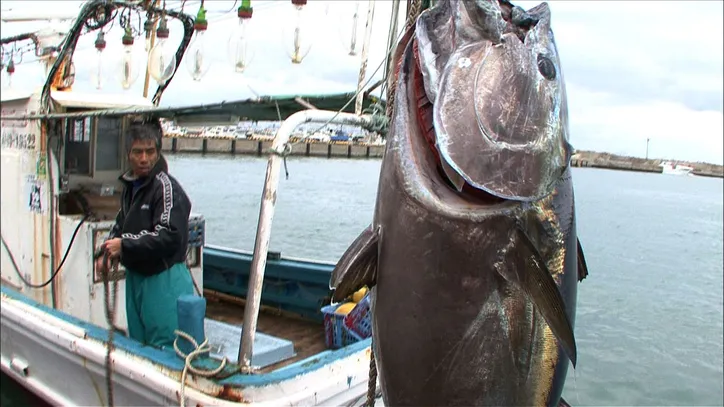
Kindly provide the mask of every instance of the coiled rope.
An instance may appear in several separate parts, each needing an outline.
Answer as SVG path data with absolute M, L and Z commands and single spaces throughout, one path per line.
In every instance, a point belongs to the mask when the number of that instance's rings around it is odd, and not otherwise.
M 177 336 L 174 342 L 174 350 L 178 356 L 185 360 L 184 368 L 182 372 L 179 405 L 181 407 L 185 407 L 185 392 L 186 378 L 189 371 L 196 375 L 204 377 L 212 377 L 217 375 L 222 372 L 226 365 L 227 361 L 226 357 L 223 358 L 219 366 L 213 370 L 201 369 L 194 367 L 192 364 L 193 359 L 206 352 L 210 352 L 211 348 L 208 344 L 208 337 L 199 345 L 192 336 L 180 330 L 175 330 L 174 332 Z M 194 350 L 187 355 L 182 352 L 178 346 L 178 341 L 179 337 L 186 339 L 188 341 L 194 346 Z

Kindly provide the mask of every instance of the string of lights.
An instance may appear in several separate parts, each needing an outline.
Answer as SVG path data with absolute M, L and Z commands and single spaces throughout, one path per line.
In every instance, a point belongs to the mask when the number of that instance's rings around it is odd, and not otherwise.
M 293 24 L 285 24 L 283 28 L 285 41 L 289 40 L 287 54 L 292 64 L 301 64 L 310 51 L 312 43 L 303 33 L 309 23 L 305 11 L 307 0 L 268 1 L 252 7 L 251 0 L 236 0 L 231 10 L 226 5 L 221 9 L 208 10 L 206 5 L 215 3 L 202 0 L 142 0 L 131 3 L 112 1 L 99 5 L 91 17 L 86 19 L 80 36 L 95 34 L 96 68 L 91 70 L 92 81 L 99 90 L 103 81 L 104 51 L 107 44 L 106 36 L 112 30 L 123 29 L 121 56 L 117 64 L 116 75 L 124 89 L 128 89 L 137 81 L 141 71 L 147 71 L 150 77 L 162 87 L 175 74 L 178 66 L 177 59 L 183 57 L 188 73 L 193 80 L 200 81 L 210 69 L 211 61 L 206 56 L 205 34 L 209 26 L 236 18 L 239 24 L 230 31 L 227 51 L 229 62 L 235 72 L 244 73 L 254 57 L 251 45 L 253 39 L 249 26 L 255 12 L 266 11 L 292 5 L 295 18 Z M 45 48 L 41 54 L 37 39 L 31 35 L 26 38 L 7 38 L 2 40 L 2 51 L 0 55 L 0 68 L 12 76 L 18 65 L 42 61 L 47 57 L 48 53 L 55 54 L 63 47 L 64 41 L 49 51 Z M 184 52 L 177 54 L 177 44 L 171 43 L 168 16 L 172 11 L 177 15 L 189 15 L 192 9 L 198 10 L 193 21 L 193 34 Z M 146 57 L 145 65 L 134 53 L 136 40 L 143 40 Z M 71 54 L 90 50 L 90 45 L 71 50 Z M 23 56 L 31 52 L 39 58 L 28 58 Z M 76 46 L 79 37 L 73 40 Z

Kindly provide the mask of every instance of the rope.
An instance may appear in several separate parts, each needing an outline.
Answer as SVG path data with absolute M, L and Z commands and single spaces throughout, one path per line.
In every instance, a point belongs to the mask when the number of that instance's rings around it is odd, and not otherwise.
M 113 291 L 111 296 L 109 284 L 109 280 L 111 273 L 118 274 L 118 260 L 111 261 L 111 267 L 106 267 L 109 263 L 108 252 L 103 252 L 103 263 L 102 272 L 105 300 L 104 304 L 105 308 L 106 319 L 108 326 L 108 338 L 106 346 L 107 351 L 105 360 L 106 380 L 108 407 L 114 407 L 113 386 L 112 378 L 113 370 L 111 359 L 111 353 L 114 347 L 114 338 L 115 330 L 118 329 L 115 325 L 115 317 L 117 305 L 118 283 L 117 278 L 113 279 L 112 286 Z
M 377 370 L 374 352 L 374 338 L 371 342 L 370 357 L 370 368 L 369 375 L 367 396 L 366 403 L 366 407 L 373 407 L 375 403 L 376 395 Z
M 177 336 L 174 342 L 174 349 L 178 356 L 184 359 L 185 363 L 181 378 L 180 400 L 179 405 L 181 407 L 185 407 L 185 392 L 186 378 L 189 371 L 196 375 L 204 377 L 212 377 L 218 375 L 225 368 L 227 361 L 226 357 L 223 358 L 219 366 L 213 370 L 201 369 L 197 368 L 192 365 L 192 360 L 203 353 L 210 352 L 211 348 L 208 344 L 208 337 L 199 345 L 191 335 L 179 330 L 175 330 L 174 332 Z M 180 350 L 177 343 L 179 337 L 182 337 L 191 343 L 195 349 L 187 355 Z
M 286 180 L 290 179 L 289 178 L 289 173 L 288 169 L 287 158 L 292 152 L 292 148 L 293 148 L 292 144 L 287 142 L 284 146 L 282 152 L 272 149 L 269 150 L 268 153 L 282 157 L 285 172 Z M 283 122 L 281 115 L 280 109 L 277 101 L 275 100 L 275 104 L 276 110 L 280 124 L 280 127 Z
M 408 5 L 407 18 L 402 33 L 406 32 L 413 26 L 423 10 L 422 0 L 409 0 Z M 391 117 L 393 113 L 397 83 L 397 76 L 393 74 L 392 80 L 391 80 L 387 89 L 387 107 L 386 112 L 388 117 Z M 397 69 L 394 66 L 392 70 Z
M 289 178 L 289 173 L 287 163 L 287 158 L 292 152 L 293 147 L 291 143 L 286 143 L 283 148 L 284 148 L 282 152 L 272 149 L 267 150 L 268 154 L 275 155 L 282 157 L 284 166 L 285 174 L 287 181 Z

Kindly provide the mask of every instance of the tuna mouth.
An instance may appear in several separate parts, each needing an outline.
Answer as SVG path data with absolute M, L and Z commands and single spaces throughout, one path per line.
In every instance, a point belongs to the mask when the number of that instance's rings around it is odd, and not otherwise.
M 428 147 L 429 151 L 432 155 L 435 166 L 434 171 L 438 179 L 446 188 L 450 192 L 468 202 L 479 205 L 488 206 L 500 204 L 508 200 L 496 196 L 475 187 L 464 181 L 463 182 L 462 188 L 458 189 L 452 182 L 443 168 L 443 163 L 436 145 L 436 139 L 433 121 L 433 105 L 426 94 L 421 70 L 417 40 L 413 38 L 412 49 L 413 53 L 412 70 L 412 89 L 417 109 L 415 110 L 417 122 Z
M 523 43 L 525 43 L 526 36 L 529 31 L 536 26 L 539 20 L 520 7 L 513 4 L 506 0 L 498 0 L 498 4 L 501 11 L 502 17 L 506 24 L 505 26 L 504 33 L 513 33 Z

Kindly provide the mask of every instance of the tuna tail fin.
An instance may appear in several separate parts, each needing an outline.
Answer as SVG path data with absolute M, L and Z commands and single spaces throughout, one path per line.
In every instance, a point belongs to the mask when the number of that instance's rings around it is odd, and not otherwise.
M 339 302 L 353 293 L 362 287 L 366 285 L 371 288 L 376 282 L 378 257 L 379 227 L 374 228 L 370 224 L 353 242 L 342 256 L 333 270 L 330 282 L 330 288 L 335 290 L 332 298 L 333 302 Z
M 559 342 L 575 368 L 577 359 L 577 353 L 575 339 L 571 323 L 566 313 L 565 304 L 556 283 L 551 274 L 542 256 L 520 224 L 516 229 L 512 243 L 518 246 L 519 250 L 505 250 L 502 257 L 496 264 L 496 268 L 499 274 L 507 280 L 519 286 L 533 302 L 534 306 L 542 316 Z
M 589 274 L 588 271 L 587 264 L 585 259 L 584 252 L 579 239 L 577 239 L 577 252 L 578 266 L 577 264 L 578 280 L 579 282 L 586 278 Z
M 558 404 L 558 407 L 571 407 L 569 403 L 562 398 L 564 397 L 561 397 Z

